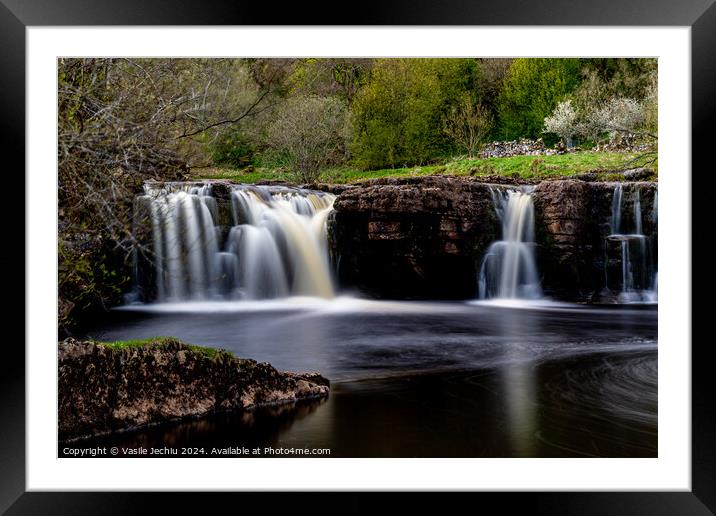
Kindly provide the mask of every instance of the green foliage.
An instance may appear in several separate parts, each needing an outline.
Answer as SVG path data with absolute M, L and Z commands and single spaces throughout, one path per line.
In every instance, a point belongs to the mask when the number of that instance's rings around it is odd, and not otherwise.
M 544 170 L 544 157 L 537 157 L 531 161 L 529 168 L 531 175 L 537 175 Z
M 354 95 L 363 83 L 373 63 L 373 59 L 361 58 L 301 58 L 293 61 L 290 73 L 286 81 L 287 96 L 303 96 L 308 95 L 335 96 L 350 103 Z
M 656 134 L 656 59 L 605 59 L 524 58 L 520 59 L 358 58 L 301 58 L 297 59 L 257 60 L 250 69 L 261 71 L 261 84 L 281 70 L 271 106 L 225 131 L 218 139 L 206 140 L 215 164 L 232 168 L 295 168 L 295 151 L 287 152 L 285 142 L 277 145 L 276 121 L 299 102 L 315 103 L 315 99 L 341 99 L 346 105 L 345 117 L 354 130 L 348 153 L 340 148 L 322 168 L 330 168 L 350 157 L 355 166 L 364 169 L 403 167 L 428 164 L 459 153 L 475 154 L 480 141 L 488 137 L 503 140 L 542 136 L 549 147 L 559 139 L 555 133 L 542 133 L 544 118 L 550 115 L 560 101 L 571 99 L 576 110 L 582 112 L 584 101 L 601 101 L 608 97 L 650 98 L 647 126 Z M 470 121 L 479 110 L 479 119 L 493 122 L 476 124 Z M 482 137 L 483 126 L 491 131 Z
M 581 59 L 559 58 L 522 58 L 514 61 L 497 100 L 497 108 L 499 116 L 499 138 L 507 140 L 517 139 L 522 137 L 535 138 L 541 134 L 545 117 L 551 114 L 559 102 L 565 98 L 580 82 Z
M 582 70 L 584 77 L 583 83 L 596 82 L 600 83 L 601 97 L 626 97 L 640 100 L 647 96 L 651 87 L 655 84 L 658 66 L 658 61 L 654 58 L 591 58 L 582 60 L 583 64 Z M 585 93 L 596 93 L 592 90 Z
M 236 128 L 232 127 L 220 135 L 212 142 L 208 144 L 209 151 L 213 162 L 219 165 L 227 166 L 237 168 L 243 168 L 248 166 L 254 164 L 254 157 L 256 150 L 256 146 L 249 138 Z
M 112 349 L 122 349 L 155 345 L 164 345 L 179 342 L 175 337 L 163 336 L 156 336 L 143 339 L 136 339 L 120 340 L 108 342 L 99 342 L 97 343 Z
M 275 169 L 273 170 L 283 169 L 288 170 L 291 166 L 291 158 L 286 152 L 270 148 L 268 148 L 254 156 L 253 164 L 257 168 Z
M 61 298 L 79 311 L 86 311 L 94 308 L 114 305 L 120 300 L 123 291 L 129 283 L 129 278 L 118 273 L 119 266 L 115 263 L 116 259 L 109 251 L 104 249 L 96 240 L 84 235 L 81 241 L 61 238 L 58 243 L 58 287 Z M 61 327 L 71 326 L 74 321 L 70 314 L 71 308 L 63 313 L 61 309 L 59 323 Z
M 449 139 L 442 129 L 442 119 L 449 108 L 465 90 L 471 87 L 477 73 L 475 61 L 466 59 L 401 59 L 377 59 L 366 85 L 356 95 L 352 107 L 354 134 L 352 150 L 356 163 L 363 168 L 390 167 L 424 163 L 444 153 L 450 148 Z
M 622 174 L 612 173 L 614 174 L 607 174 L 605 175 L 605 179 L 606 181 L 615 182 L 623 182 L 624 180 L 624 175 Z
M 582 133 L 581 137 L 599 141 L 608 137 L 612 141 L 621 132 L 631 138 L 627 133 L 632 131 L 637 135 L 648 136 L 653 144 L 658 131 L 657 80 L 657 59 L 584 59 L 583 77 L 579 85 L 569 96 L 568 102 L 572 104 L 577 114 L 576 126 L 578 130 L 574 134 Z M 618 127 L 624 131 L 614 132 L 614 127 Z

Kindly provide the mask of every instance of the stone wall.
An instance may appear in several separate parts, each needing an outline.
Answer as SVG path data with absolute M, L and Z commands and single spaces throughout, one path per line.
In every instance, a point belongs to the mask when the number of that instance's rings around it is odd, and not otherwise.
M 507 141 L 497 141 L 485 144 L 480 152 L 479 157 L 483 159 L 488 158 L 500 158 L 527 155 L 533 156 L 548 155 L 554 155 L 566 151 L 566 149 L 551 149 L 546 147 L 542 138 L 536 140 L 526 139 Z

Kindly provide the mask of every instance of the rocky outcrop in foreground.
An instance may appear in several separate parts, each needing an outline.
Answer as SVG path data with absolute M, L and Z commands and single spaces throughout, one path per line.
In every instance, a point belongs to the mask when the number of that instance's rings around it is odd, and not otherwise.
M 174 339 L 162 339 L 139 346 L 117 348 L 94 342 L 68 339 L 58 344 L 58 398 L 59 440 L 66 440 L 124 430 L 181 418 L 206 415 L 212 412 L 246 410 L 260 405 L 293 402 L 301 399 L 323 397 L 329 394 L 329 382 L 317 373 L 302 374 L 276 371 L 270 364 L 236 358 L 227 352 L 188 345 Z

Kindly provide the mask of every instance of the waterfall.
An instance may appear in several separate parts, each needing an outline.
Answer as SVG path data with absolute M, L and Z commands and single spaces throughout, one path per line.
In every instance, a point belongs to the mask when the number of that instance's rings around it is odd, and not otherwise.
M 643 235 L 642 221 L 641 206 L 641 197 L 640 190 L 636 189 L 635 196 L 633 207 L 634 215 L 634 220 L 635 234 L 639 235 Z
M 658 268 L 655 263 L 653 282 L 651 288 L 651 294 L 648 299 L 648 301 L 656 302 L 658 299 Z M 652 223 L 656 226 L 658 222 L 658 190 L 654 195 L 653 205 L 651 215 L 651 219 Z
M 147 184 L 140 199 L 148 208 L 148 216 L 151 226 L 152 267 L 155 295 L 157 301 L 236 299 L 258 299 L 300 296 L 333 297 L 333 291 L 327 248 L 326 220 L 335 199 L 332 194 L 287 187 L 235 185 L 230 192 L 230 199 L 225 208 L 227 216 L 223 225 L 219 223 L 219 208 L 211 186 L 180 183 L 159 185 Z
M 616 242 L 619 248 L 619 263 L 621 271 L 621 287 L 618 301 L 627 303 L 634 302 L 655 302 L 657 298 L 656 290 L 657 286 L 656 264 L 652 264 L 651 238 L 644 234 L 641 190 L 639 185 L 635 185 L 631 199 L 632 203 L 631 232 L 626 232 L 625 228 L 629 225 L 622 222 L 622 207 L 624 203 L 624 194 L 622 184 L 617 184 L 614 189 L 612 200 L 612 210 L 610 224 L 610 233 L 607 237 L 605 249 L 609 250 L 609 242 Z M 656 226 L 657 220 L 657 195 L 655 192 L 651 211 L 647 215 L 647 221 Z M 605 277 L 609 281 L 608 267 L 609 263 L 608 257 L 605 266 Z
M 619 234 L 621 225 L 621 208 L 623 193 L 623 188 L 621 184 L 617 184 L 613 194 L 612 205 L 611 228 L 611 234 Z
M 533 299 L 540 298 L 542 294 L 534 253 L 534 208 L 531 192 L 492 188 L 491 192 L 497 215 L 502 225 L 502 239 L 491 244 L 482 262 L 479 275 L 479 295 L 480 299 L 495 298 L 514 298 Z

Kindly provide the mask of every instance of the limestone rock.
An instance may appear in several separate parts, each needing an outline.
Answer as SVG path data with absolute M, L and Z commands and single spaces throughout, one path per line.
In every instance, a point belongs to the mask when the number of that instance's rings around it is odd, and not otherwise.
M 542 276 L 542 282 L 545 293 L 559 299 L 578 301 L 593 301 L 605 287 L 608 268 L 615 264 L 606 263 L 607 238 L 611 232 L 612 199 L 616 185 L 621 184 L 624 192 L 623 197 L 622 216 L 626 231 L 631 231 L 634 224 L 634 205 L 638 190 L 641 206 L 643 233 L 655 239 L 657 235 L 657 222 L 651 211 L 658 185 L 652 182 L 588 182 L 577 180 L 542 181 L 534 190 L 535 220 L 538 265 Z
M 520 186 L 487 184 L 474 177 L 425 176 L 409 178 L 378 179 L 362 182 L 339 195 L 328 221 L 331 254 L 340 284 L 376 298 L 465 299 L 476 297 L 477 276 L 486 251 L 492 241 L 500 238 L 501 226 L 496 214 L 492 193 L 495 189 Z M 544 292 L 553 298 L 589 302 L 605 288 L 605 273 L 618 265 L 609 261 L 605 240 L 609 236 L 613 194 L 616 185 L 621 184 L 624 191 L 623 218 L 628 227 L 632 226 L 636 191 L 640 192 L 643 231 L 655 241 L 657 226 L 651 210 L 658 184 L 651 182 L 611 182 L 568 179 L 540 182 L 534 189 L 536 252 Z
M 334 204 L 335 211 L 329 216 L 329 231 L 332 256 L 338 272 L 340 284 L 376 297 L 420 299 L 462 299 L 474 297 L 476 293 L 476 278 L 481 254 L 499 234 L 499 225 L 494 208 L 490 185 L 473 177 L 425 176 L 408 178 L 384 178 L 364 181 L 341 193 Z
M 141 346 L 116 349 L 94 342 L 68 339 L 58 344 L 58 399 L 59 439 L 64 440 L 134 428 L 180 418 L 201 416 L 218 411 L 250 409 L 258 405 L 293 402 L 305 398 L 328 396 L 330 382 L 316 373 L 281 373 L 269 364 L 234 357 L 228 353 L 219 351 L 211 354 L 173 339 L 167 339 Z

